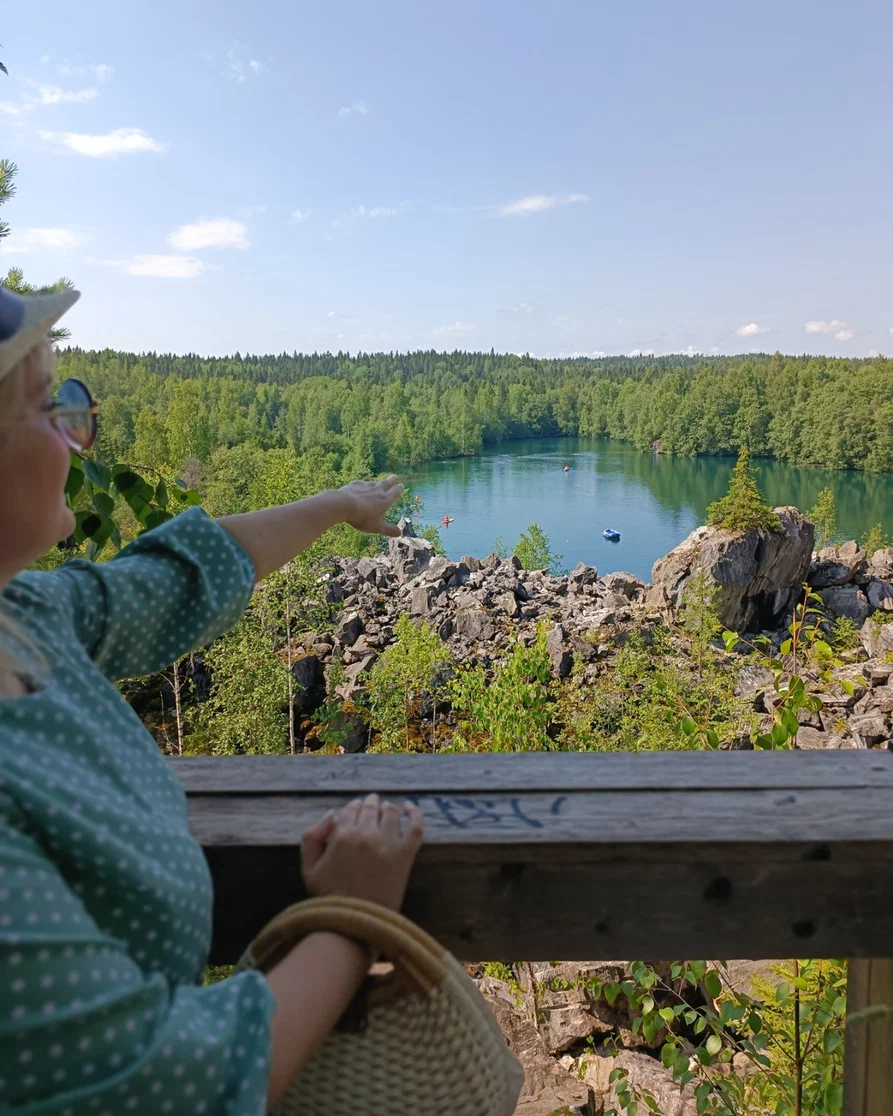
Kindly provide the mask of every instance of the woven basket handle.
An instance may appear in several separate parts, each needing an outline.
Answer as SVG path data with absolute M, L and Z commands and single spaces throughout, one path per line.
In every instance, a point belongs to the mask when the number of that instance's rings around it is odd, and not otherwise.
M 339 896 L 330 896 L 307 900 L 288 907 L 268 923 L 253 940 L 247 952 L 256 968 L 268 972 L 299 942 L 312 933 L 322 931 L 334 932 L 371 946 L 393 962 L 394 966 L 420 991 L 429 992 L 440 985 L 447 976 L 444 948 L 414 923 L 398 913 L 369 901 Z

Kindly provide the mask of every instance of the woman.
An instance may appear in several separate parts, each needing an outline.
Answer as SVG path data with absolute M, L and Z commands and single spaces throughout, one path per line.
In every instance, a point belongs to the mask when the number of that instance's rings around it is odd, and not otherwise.
M 139 538 L 109 563 L 72 562 L 53 573 L 21 572 L 75 526 L 63 495 L 71 450 L 88 448 L 95 433 L 95 407 L 74 388 L 63 393 L 64 405 L 49 396 L 55 363 L 46 333 L 79 296 L 73 290 L 24 300 L 0 287 L 0 922 L 0 1108 L 63 1116 L 159 1113 L 254 1116 L 271 1106 L 336 1023 L 369 969 L 366 949 L 334 934 L 313 934 L 267 975 L 246 972 L 212 986 L 198 985 L 209 949 L 212 895 L 205 857 L 187 830 L 184 792 L 154 742 L 112 684 L 115 679 L 157 670 L 231 627 L 247 603 L 255 582 L 294 557 L 337 521 L 384 534 L 397 533 L 382 517 L 403 490 L 393 477 L 381 483 L 356 482 L 291 505 L 213 521 L 195 508 Z M 320 822 L 303 840 L 303 874 L 311 894 L 343 893 L 399 908 L 422 834 L 420 814 L 369 797 Z

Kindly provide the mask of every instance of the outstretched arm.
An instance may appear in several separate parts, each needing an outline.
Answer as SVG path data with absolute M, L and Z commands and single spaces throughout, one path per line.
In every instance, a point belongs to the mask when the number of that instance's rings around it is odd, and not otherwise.
M 354 481 L 337 490 L 328 490 L 294 503 L 219 519 L 218 523 L 232 535 L 255 564 L 257 580 L 261 580 L 305 550 L 327 530 L 342 521 L 360 530 L 392 536 L 400 534 L 396 526 L 385 521 L 384 515 L 402 494 L 404 488 L 393 475 L 380 482 Z

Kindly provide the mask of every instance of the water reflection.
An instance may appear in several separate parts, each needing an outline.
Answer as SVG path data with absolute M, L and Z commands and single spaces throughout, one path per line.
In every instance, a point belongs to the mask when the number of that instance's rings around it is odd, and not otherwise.
M 639 452 L 625 444 L 605 440 L 568 438 L 525 440 L 502 445 L 477 457 L 433 462 L 419 469 L 411 481 L 425 502 L 427 521 L 437 522 L 447 515 L 455 520 L 441 531 L 450 557 L 487 554 L 498 536 L 510 547 L 530 522 L 538 522 L 570 568 L 579 560 L 598 565 L 604 572 L 623 568 L 649 580 L 652 564 L 703 520 L 707 505 L 725 492 L 734 462 L 728 458 L 676 458 Z M 889 525 L 893 478 L 888 474 L 879 476 L 794 467 L 768 460 L 757 460 L 759 485 L 769 502 L 811 508 L 820 489 L 828 485 L 836 495 L 840 531 L 848 535 L 862 534 L 878 521 Z M 600 535 L 607 526 L 620 531 L 622 540 L 612 543 Z

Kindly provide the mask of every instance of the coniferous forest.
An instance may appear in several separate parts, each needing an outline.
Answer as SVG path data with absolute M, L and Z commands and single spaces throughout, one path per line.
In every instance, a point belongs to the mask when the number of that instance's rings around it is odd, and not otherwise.
M 406 470 L 430 459 L 475 454 L 484 446 L 515 438 L 565 435 L 606 436 L 674 455 L 735 454 L 740 447 L 793 464 L 882 472 L 893 471 L 893 361 L 880 357 L 865 360 L 756 354 L 694 358 L 680 356 L 555 360 L 492 353 L 324 354 L 212 358 L 67 349 L 61 356 L 61 374 L 83 379 L 103 404 L 99 452 L 106 458 L 183 469 L 188 462 L 202 465 L 204 479 L 213 487 L 215 476 L 257 468 L 264 451 L 287 449 L 351 476 Z

